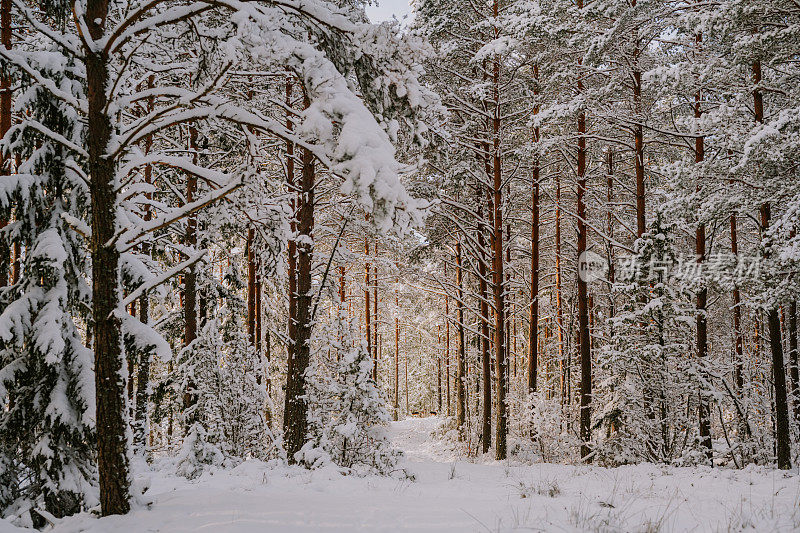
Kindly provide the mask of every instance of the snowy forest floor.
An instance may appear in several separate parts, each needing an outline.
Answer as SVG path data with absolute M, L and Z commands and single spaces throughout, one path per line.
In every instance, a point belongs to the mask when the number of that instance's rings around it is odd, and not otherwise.
M 402 466 L 415 475 L 415 481 L 387 478 L 342 476 L 331 470 L 306 471 L 300 468 L 275 467 L 251 460 L 231 470 L 208 473 L 193 482 L 156 471 L 148 472 L 152 505 L 121 517 L 97 519 L 85 514 L 60 521 L 52 531 L 117 533 L 140 532 L 307 532 L 408 531 L 455 532 L 478 531 L 618 531 L 630 532 L 683 531 L 800 531 L 800 479 L 797 474 L 753 467 L 742 470 L 667 467 L 644 465 L 609 468 L 547 464 L 526 465 L 488 461 L 470 462 L 457 457 L 452 446 L 432 435 L 444 421 L 436 417 L 395 422 L 390 430 L 394 444 L 406 453 Z M 0 533 L 21 531 L 0 520 Z

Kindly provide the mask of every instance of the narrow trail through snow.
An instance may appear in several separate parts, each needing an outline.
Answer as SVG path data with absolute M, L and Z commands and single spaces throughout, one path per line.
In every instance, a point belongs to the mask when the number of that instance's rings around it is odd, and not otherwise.
M 412 418 L 391 424 L 391 439 L 406 454 L 401 465 L 414 475 L 414 481 L 400 478 L 342 476 L 332 468 L 308 471 L 298 467 L 271 466 L 259 461 L 248 461 L 231 470 L 218 470 L 192 482 L 164 473 L 170 469 L 160 467 L 137 477 L 151 485 L 147 495 L 154 501 L 149 508 L 139 508 L 128 515 L 99 519 L 85 514 L 63 520 L 52 531 L 63 533 L 221 532 L 226 533 L 396 531 L 432 532 L 513 531 L 602 532 L 677 531 L 800 531 L 800 485 L 797 474 L 758 468 L 735 470 L 638 465 L 609 469 L 597 467 L 544 464 L 526 465 L 489 461 L 477 464 L 459 458 L 455 448 L 437 436 L 442 418 Z M 19 530 L 0 520 L 0 533 L 27 531 Z
M 394 445 L 399 449 L 403 451 L 408 459 L 423 461 L 428 460 L 442 462 L 448 459 L 443 450 L 443 443 L 432 436 L 433 432 L 439 429 L 444 420 L 435 416 L 427 418 L 408 418 L 404 420 L 392 423 L 390 431 L 390 437 Z

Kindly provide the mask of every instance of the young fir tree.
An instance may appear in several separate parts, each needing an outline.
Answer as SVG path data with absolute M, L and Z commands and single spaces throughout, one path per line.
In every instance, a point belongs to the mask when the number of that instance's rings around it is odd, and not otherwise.
M 339 309 L 329 345 L 332 353 L 336 354 L 336 360 L 329 362 L 318 358 L 308 374 L 309 440 L 298 454 L 301 462 L 312 468 L 332 463 L 346 471 L 359 474 L 372 472 L 386 475 L 395 470 L 401 453 L 391 447 L 386 429 L 391 417 L 385 406 L 385 400 L 372 377 L 373 361 L 362 338 L 353 333 L 358 329 L 346 319 L 346 310 Z
M 2 237 L 7 243 L 17 242 L 26 252 L 16 281 L 0 293 L 0 398 L 8 400 L 8 408 L 0 411 L 0 515 L 16 517 L 21 524 L 44 526 L 39 509 L 60 518 L 97 504 L 97 475 L 94 460 L 95 391 L 91 350 L 84 345 L 83 331 L 91 298 L 85 274 L 88 269 L 85 243 L 80 233 L 88 213 L 88 192 L 84 174 L 77 170 L 84 157 L 80 149 L 70 150 L 65 145 L 81 146 L 85 129 L 73 110 L 28 77 L 22 76 L 23 87 L 15 104 L 26 119 L 10 130 L 3 141 L 3 151 L 21 156 L 17 173 L 4 177 L 0 200 L 5 220 L 13 212 L 16 220 L 5 227 Z M 28 62 L 40 76 L 55 80 L 62 91 L 80 99 L 84 90 L 80 68 L 55 45 L 45 50 L 27 51 Z M 60 135 L 66 142 L 56 143 L 43 130 Z
M 192 479 L 200 475 L 209 466 L 222 466 L 250 458 L 270 458 L 280 451 L 266 420 L 267 391 L 264 382 L 264 363 L 261 356 L 250 343 L 244 321 L 246 302 L 238 295 L 245 284 L 234 264 L 224 277 L 223 283 L 210 287 L 211 280 L 207 280 L 206 289 L 217 293 L 225 304 L 216 307 L 217 298 L 208 299 L 206 305 L 216 305 L 206 311 L 208 316 L 196 340 L 182 352 L 176 373 L 179 390 L 191 395 L 194 400 L 183 412 L 187 435 L 178 453 L 177 470 L 179 474 Z
M 659 212 L 648 230 L 636 242 L 628 271 L 621 273 L 622 280 L 614 289 L 626 303 L 617 315 L 611 318 L 615 334 L 602 352 L 600 364 L 604 382 L 600 388 L 609 396 L 595 425 L 606 427 L 597 449 L 601 459 L 614 464 L 643 461 L 670 462 L 680 458 L 689 438 L 688 431 L 695 426 L 694 419 L 687 418 L 687 405 L 697 405 L 697 369 L 688 356 L 692 351 L 692 328 L 694 321 L 691 297 L 682 280 L 676 277 L 674 268 L 678 266 L 675 239 L 676 227 Z

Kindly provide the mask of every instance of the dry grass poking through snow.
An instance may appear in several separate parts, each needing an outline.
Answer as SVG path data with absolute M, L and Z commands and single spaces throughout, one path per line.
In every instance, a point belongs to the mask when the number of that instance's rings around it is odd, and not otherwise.
M 409 419 L 392 425 L 393 441 L 407 453 L 404 464 L 414 475 L 416 480 L 369 477 L 344 477 L 331 470 L 310 471 L 249 461 L 232 470 L 207 473 L 193 483 L 167 474 L 167 462 L 139 476 L 150 480 L 152 505 L 123 517 L 95 518 L 87 514 L 63 520 L 52 530 L 58 533 L 210 532 L 219 533 L 397 531 L 430 532 L 512 531 L 569 532 L 675 532 L 800 531 L 800 482 L 796 471 L 791 473 L 752 467 L 740 471 L 703 468 L 681 468 L 644 465 L 609 468 L 547 464 L 527 465 L 486 461 L 480 464 L 459 459 L 458 450 L 431 435 L 441 423 L 440 419 Z M 16 532 L 7 522 L 0 521 L 0 533 Z

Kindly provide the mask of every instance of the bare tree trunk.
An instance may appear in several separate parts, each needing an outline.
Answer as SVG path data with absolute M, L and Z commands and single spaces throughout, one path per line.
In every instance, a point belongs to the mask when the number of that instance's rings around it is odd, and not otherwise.
M 149 381 L 150 377 L 150 350 L 145 350 L 140 356 L 137 372 L 137 383 L 134 434 L 134 443 L 139 453 L 145 453 L 146 449 L 148 428 Z M 149 294 L 145 291 L 139 299 L 139 320 L 144 324 L 149 323 Z M 152 150 L 153 137 L 152 133 L 146 136 L 143 151 L 146 156 Z M 146 165 L 144 171 L 144 177 L 147 184 L 152 184 L 152 165 Z M 152 219 L 152 212 L 149 204 L 145 204 L 144 209 L 143 219 L 146 223 Z M 154 110 L 154 97 L 150 95 L 147 99 L 147 114 Z M 142 253 L 145 257 L 150 255 L 150 243 L 146 241 L 142 245 Z M 154 74 L 148 77 L 148 88 L 152 90 L 154 82 Z M 152 192 L 144 194 L 148 200 L 152 200 Z
M 297 255 L 297 343 L 295 347 L 291 374 L 287 375 L 287 409 L 285 417 L 284 428 L 287 455 L 290 463 L 296 462 L 295 455 L 305 443 L 307 434 L 307 423 L 306 378 L 305 374 L 310 358 L 310 342 L 312 327 L 312 296 L 311 292 L 313 248 L 315 165 L 313 156 L 309 150 L 302 149 L 302 174 L 300 186 Z M 307 95 L 304 104 L 308 106 Z
M 465 391 L 466 369 L 465 365 L 466 361 L 463 302 L 464 295 L 463 288 L 463 278 L 461 245 L 459 241 L 456 241 L 455 249 L 456 255 L 457 310 L 458 328 L 458 355 L 456 373 L 456 424 L 459 432 L 459 436 L 463 439 L 464 435 L 464 427 L 466 419 L 466 395 Z
M 580 417 L 581 459 L 586 460 L 590 455 L 591 423 L 592 370 L 590 333 L 588 311 L 588 290 L 586 278 L 579 271 L 577 280 L 578 296 L 578 312 L 581 377 L 580 388 Z M 587 215 L 585 198 L 586 189 L 586 114 L 582 109 L 578 117 L 578 137 L 577 172 L 577 222 L 578 232 L 577 251 L 579 258 L 587 251 L 587 226 L 586 219 Z M 577 83 L 579 92 L 583 90 L 583 84 L 580 78 Z
M 446 410 L 447 416 L 451 416 L 451 382 L 450 357 L 450 327 L 449 304 L 449 296 L 445 295 L 446 335 L 445 363 L 446 381 Z
M 696 297 L 696 342 L 697 354 L 701 367 L 701 371 L 708 353 L 707 336 L 707 289 L 704 284 L 698 291 Z M 698 420 L 700 443 L 707 450 L 706 455 L 710 461 L 713 456 L 713 450 L 710 426 L 710 411 L 708 398 L 704 391 L 700 389 L 698 401 Z M 706 228 L 704 223 L 699 222 L 696 231 L 696 259 L 700 270 L 706 256 Z M 704 161 L 704 137 L 698 136 L 695 140 L 695 160 L 698 165 Z M 698 88 L 695 99 L 695 118 L 699 121 L 702 117 L 701 101 L 703 96 Z M 696 39 L 698 48 L 703 38 L 698 33 Z M 700 192 L 701 188 L 698 175 L 697 191 Z
M 495 310 L 495 347 L 497 390 L 496 434 L 495 443 L 495 455 L 497 460 L 504 460 L 507 455 L 507 414 L 506 395 L 508 387 L 505 328 L 506 324 L 505 307 L 504 259 L 502 178 L 500 146 L 500 58 L 496 55 L 493 60 L 493 87 L 494 111 L 492 120 L 493 154 L 493 225 L 493 286 Z M 499 15 L 499 0 L 493 0 L 493 14 L 496 20 Z M 495 32 L 496 38 L 499 31 L 496 27 Z
M 373 267 L 373 353 L 373 378 L 377 385 L 378 382 L 378 373 L 379 349 L 379 336 L 378 332 L 379 326 L 379 318 L 378 309 L 379 305 L 378 294 L 378 269 L 377 265 L 378 251 L 378 244 L 376 239 L 374 246 L 375 263 Z
M 563 303 L 562 282 L 561 253 L 561 186 L 560 173 L 557 171 L 555 175 L 556 185 L 555 222 L 555 256 L 556 278 L 555 282 L 556 302 L 556 323 L 558 343 L 558 360 L 561 404 L 565 404 L 567 397 L 567 374 L 565 357 L 564 338 Z
M 92 231 L 91 240 L 93 302 L 93 332 L 95 361 L 97 447 L 101 511 L 101 515 L 126 514 L 130 509 L 130 480 L 126 433 L 124 384 L 121 377 L 123 360 L 120 318 L 115 314 L 120 303 L 119 284 L 119 253 L 114 240 L 116 225 L 115 160 L 106 156 L 112 134 L 111 121 L 107 113 L 108 55 L 100 48 L 88 45 L 84 49 L 88 98 L 88 121 L 87 140 L 89 159 Z M 97 42 L 104 37 L 109 0 L 87 0 L 84 19 L 92 41 Z
M 247 250 L 248 279 L 247 282 L 247 327 L 248 341 L 251 346 L 255 346 L 256 340 L 256 267 L 254 244 L 255 229 L 251 226 L 248 230 L 246 246 Z
M 538 358 L 538 347 L 539 275 L 539 200 L 540 157 L 537 152 L 534 157 L 532 177 L 531 266 L 531 282 L 528 349 L 528 390 L 529 394 L 535 393 L 537 388 Z M 539 94 L 538 77 L 538 64 L 534 64 L 534 95 L 538 99 Z M 540 140 L 540 129 L 538 125 L 533 129 L 533 141 L 537 147 Z M 538 100 L 534 109 L 534 115 L 538 115 L 539 107 Z
M 364 251 L 366 263 L 365 265 L 364 288 L 364 305 L 365 329 L 367 344 L 367 352 L 373 358 L 372 341 L 372 311 L 370 303 L 371 275 L 371 265 L 369 261 L 370 248 L 368 238 L 364 237 Z M 372 379 L 376 381 L 376 375 L 377 369 L 373 360 Z
M 479 190 L 478 203 L 478 225 L 477 238 L 479 251 L 478 268 L 480 302 L 479 307 L 480 311 L 481 333 L 480 337 L 482 372 L 482 428 L 481 432 L 482 438 L 482 452 L 487 454 L 492 444 L 491 426 L 492 404 L 492 384 L 489 305 L 490 292 L 487 279 L 488 275 L 486 245 L 484 237 L 484 224 L 483 211 Z
M 296 240 L 299 192 L 295 177 L 295 147 L 292 142 L 286 141 L 286 158 L 287 190 L 292 197 L 291 204 L 292 217 L 290 223 L 291 237 L 287 243 L 288 261 L 287 273 L 288 281 L 288 332 L 287 355 L 287 387 L 284 408 L 284 432 L 289 422 L 287 414 L 292 408 L 290 404 L 294 398 L 289 394 L 288 385 L 289 376 L 294 376 L 295 355 L 298 344 L 297 338 L 297 240 Z M 293 85 L 291 79 L 287 79 L 285 91 L 287 106 L 291 106 Z M 287 110 L 286 125 L 288 131 L 292 131 L 293 125 L 290 114 Z
M 779 317 L 777 307 L 767 309 L 768 324 L 772 361 L 775 398 L 775 421 L 777 458 L 778 468 L 787 470 L 791 468 L 789 422 L 785 369 Z M 764 110 L 763 95 L 760 85 L 762 78 L 761 62 L 756 61 L 752 67 L 755 88 L 753 92 L 754 102 L 754 113 L 756 122 L 760 124 L 764 122 Z M 762 234 L 768 230 L 771 216 L 770 204 L 764 203 L 760 209 Z
M 396 422 L 399 417 L 399 338 L 400 334 L 399 315 L 399 300 L 397 286 L 399 283 L 399 274 L 396 280 L 395 295 L 395 339 L 394 382 L 394 408 L 393 417 Z
M 741 296 L 740 291 L 736 285 L 733 291 L 733 320 L 735 343 L 735 373 L 734 378 L 737 395 L 741 398 L 743 393 L 744 384 L 743 379 L 744 349 L 741 315 Z M 730 221 L 731 251 L 734 256 L 738 258 L 738 247 L 737 224 L 736 214 L 731 214 Z M 741 413 L 740 428 L 748 439 L 750 436 L 749 426 L 744 419 L 744 413 Z
M 11 78 L 4 75 L 0 80 L 0 139 L 11 129 L 12 116 L 12 97 Z M 11 0 L 0 0 L 0 39 L 7 50 L 12 50 L 12 31 Z M 8 285 L 10 265 L 10 250 L 5 239 L 0 239 L 0 288 Z M 0 177 L 11 175 L 11 159 L 0 152 Z M 0 229 L 4 228 L 8 222 L 5 218 L 0 218 Z

